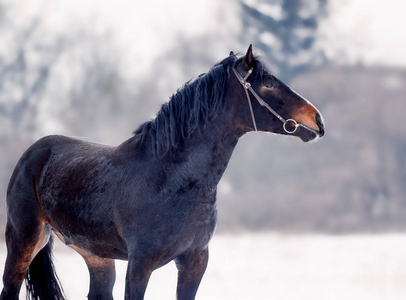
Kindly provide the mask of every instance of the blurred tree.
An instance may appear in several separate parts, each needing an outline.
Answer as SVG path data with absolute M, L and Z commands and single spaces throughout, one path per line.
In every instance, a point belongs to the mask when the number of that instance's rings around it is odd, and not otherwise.
M 28 140 L 32 139 L 36 131 L 37 123 L 37 116 L 42 94 L 48 80 L 50 71 L 61 52 L 60 41 L 56 41 L 50 45 L 39 44 L 34 41 L 33 36 L 38 27 L 38 21 L 33 20 L 29 27 L 18 30 L 12 45 L 9 44 L 12 54 L 8 53 L 0 56 L 0 123 L 3 129 L 0 132 L 0 139 L 4 139 L 8 134 L 12 134 L 24 140 Z M 12 25 L 8 25 L 11 30 L 15 30 Z
M 322 18 L 326 16 L 326 8 L 327 0 L 308 1 L 290 0 L 262 0 L 250 1 L 242 0 L 241 3 L 243 10 L 243 23 L 245 30 L 244 37 L 252 40 L 256 47 L 258 47 L 269 60 L 280 78 L 285 81 L 290 81 L 295 75 L 305 70 L 308 66 L 325 61 L 325 57 L 322 51 L 315 48 L 315 42 L 317 37 L 318 21 Z
M 63 104 L 54 103 L 53 115 L 62 122 L 64 129 L 64 134 L 81 136 L 111 144 L 117 144 L 130 135 L 135 125 L 131 123 L 134 116 L 138 111 L 134 112 L 133 107 L 141 101 L 136 96 L 136 87 L 126 79 L 122 72 L 123 68 L 119 53 L 115 48 L 109 32 L 98 35 L 88 31 L 84 31 L 71 38 L 74 51 L 66 52 L 60 64 L 70 66 L 69 82 L 66 82 L 64 94 L 59 96 L 64 98 Z M 107 124 L 114 124 L 114 126 L 106 125 Z
M 38 43 L 35 37 L 39 26 L 39 21 L 35 19 L 29 20 L 26 24 L 21 25 L 8 15 L 7 7 L 4 5 L 0 7 L 0 30 L 3 45 L 8 45 L 0 50 L 0 145 L 1 149 L 0 164 L 0 195 L 5 195 L 6 185 L 12 169 L 22 150 L 28 146 L 33 140 L 39 124 L 38 114 L 43 94 L 49 78 L 49 74 L 61 52 L 60 41 L 55 40 L 48 44 Z M 0 219 L 4 218 L 5 211 L 0 209 Z

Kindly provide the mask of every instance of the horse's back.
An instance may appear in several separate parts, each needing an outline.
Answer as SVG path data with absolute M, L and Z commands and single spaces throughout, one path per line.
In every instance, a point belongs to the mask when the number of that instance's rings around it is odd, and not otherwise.
M 75 145 L 80 147 L 81 144 L 97 145 L 93 143 L 60 135 L 51 135 L 40 139 L 29 147 L 23 154 L 19 160 L 10 179 L 8 187 L 8 194 L 13 191 L 13 189 L 17 184 L 20 188 L 26 180 L 29 180 L 28 185 L 34 184 L 36 186 L 38 185 L 45 166 L 47 165 L 52 155 L 57 155 L 63 153 L 74 152 L 68 148 L 71 145 Z

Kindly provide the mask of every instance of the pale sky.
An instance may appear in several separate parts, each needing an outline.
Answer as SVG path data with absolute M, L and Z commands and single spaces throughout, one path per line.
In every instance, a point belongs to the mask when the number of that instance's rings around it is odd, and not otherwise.
M 330 6 L 330 13 L 329 17 L 322 25 L 322 34 L 326 39 L 324 46 L 332 56 L 346 52 L 349 59 L 353 62 L 359 62 L 406 67 L 406 28 L 405 23 L 406 1 L 398 0 L 388 0 L 382 1 L 372 0 L 332 0 Z
M 181 33 L 184 37 L 190 37 L 221 30 L 231 30 L 237 37 L 241 27 L 238 5 L 235 0 L 218 1 L 214 0 L 173 0 L 169 1 L 159 0 L 142 1 L 124 0 L 104 0 L 94 1 L 72 0 L 39 0 L 35 1 L 15 0 L 5 0 L 14 5 L 20 16 L 40 15 L 41 21 L 46 27 L 63 30 L 69 30 L 69 26 L 74 23 L 85 28 L 89 27 L 99 33 L 107 31 L 113 36 L 113 40 L 124 50 L 123 54 L 129 62 L 138 60 L 137 64 L 147 66 L 150 61 L 167 47 L 173 46 L 176 41 L 176 36 Z M 320 33 L 322 38 L 319 42 L 320 46 L 324 48 L 330 58 L 339 62 L 347 61 L 406 67 L 406 29 L 405 23 L 406 1 L 400 0 L 329 0 L 329 17 L 320 25 Z M 219 25 L 215 18 L 220 13 L 225 22 Z M 239 52 L 245 49 L 229 49 Z M 251 4 L 257 0 L 250 0 Z M 25 21 L 22 17 L 20 23 Z

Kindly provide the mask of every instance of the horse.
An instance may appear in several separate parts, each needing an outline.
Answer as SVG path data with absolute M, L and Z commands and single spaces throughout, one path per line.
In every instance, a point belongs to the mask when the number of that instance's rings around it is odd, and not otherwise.
M 55 135 L 42 138 L 29 147 L 19 160 L 11 177 L 7 191 L 7 218 L 6 231 L 7 255 L 3 278 L 2 300 L 18 299 L 22 283 L 26 278 L 27 292 L 34 299 L 64 299 L 64 294 L 54 268 L 51 257 L 53 232 L 64 244 L 74 249 L 85 259 L 90 275 L 89 299 L 113 299 L 112 291 L 115 280 L 115 259 L 128 261 L 125 283 L 125 299 L 143 299 L 151 272 L 173 260 L 178 270 L 176 294 L 178 299 L 194 299 L 208 262 L 208 245 L 213 235 L 217 222 L 216 199 L 217 187 L 240 137 L 251 131 L 258 131 L 298 137 L 305 142 L 321 138 L 324 134 L 323 118 L 315 107 L 268 71 L 261 59 L 253 54 L 251 44 L 245 54 L 239 57 L 233 53 L 213 66 L 209 71 L 186 83 L 161 108 L 154 119 L 139 126 L 132 137 L 117 146 L 108 146 L 75 138 Z

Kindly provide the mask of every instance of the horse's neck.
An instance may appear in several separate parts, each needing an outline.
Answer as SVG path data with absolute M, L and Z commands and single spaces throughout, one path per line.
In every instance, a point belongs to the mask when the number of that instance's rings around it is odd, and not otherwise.
M 209 188 L 215 188 L 222 176 L 227 166 L 238 140 L 238 135 L 223 129 L 209 130 L 206 132 L 197 136 L 189 143 L 191 152 L 187 151 L 187 164 L 192 168 L 198 172 L 201 172 L 201 176 L 204 177 Z
M 137 154 L 134 158 L 137 165 L 140 159 L 145 162 L 150 161 L 155 161 L 152 165 L 163 168 L 162 172 L 170 174 L 174 182 L 181 184 L 183 180 L 187 179 L 194 180 L 203 184 L 210 189 L 215 188 L 224 172 L 227 166 L 240 135 L 233 131 L 233 126 L 227 124 L 226 118 L 218 118 L 200 132 L 196 131 L 190 138 L 182 142 L 178 147 L 170 149 L 162 156 L 156 157 L 149 147 L 141 148 L 143 150 L 138 150 Z M 140 145 L 140 135 L 136 135 L 124 143 L 119 147 L 120 151 L 127 153 L 132 153 Z M 150 145 L 151 141 L 144 141 L 144 145 Z

